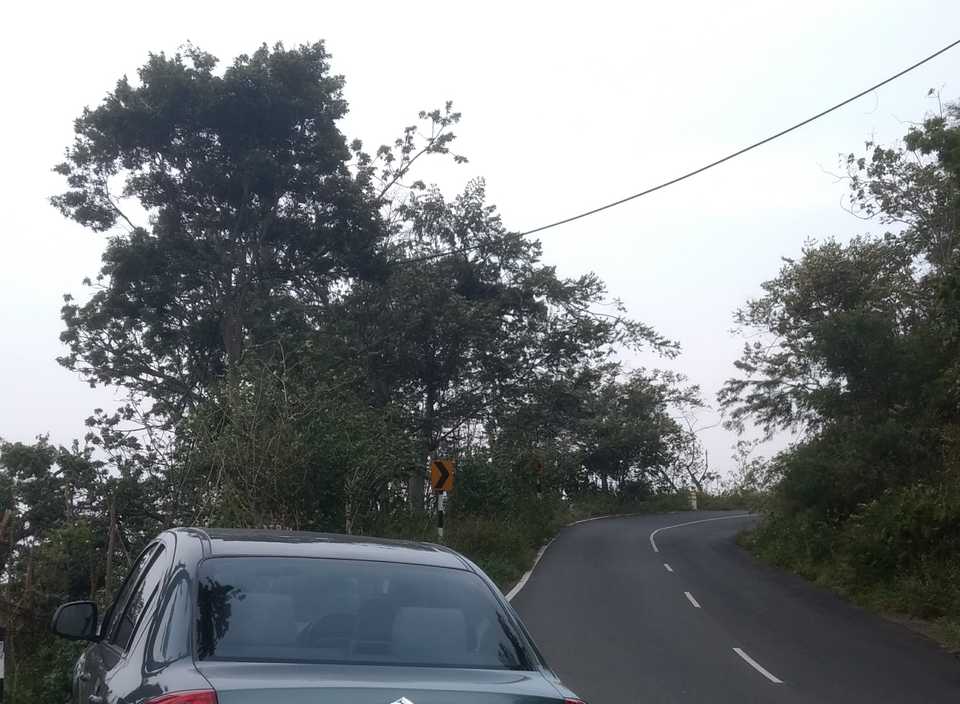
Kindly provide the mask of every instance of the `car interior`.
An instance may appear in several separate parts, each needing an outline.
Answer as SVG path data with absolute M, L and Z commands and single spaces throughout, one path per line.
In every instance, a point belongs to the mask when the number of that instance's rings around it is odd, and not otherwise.
M 356 563 L 360 568 L 346 569 L 343 560 L 279 560 L 298 564 L 282 566 L 271 559 L 252 558 L 243 562 L 265 561 L 262 570 L 245 564 L 243 574 L 221 574 L 200 584 L 210 594 L 225 594 L 222 604 L 201 609 L 214 623 L 207 633 L 217 633 L 211 656 L 217 659 L 239 659 L 417 665 L 439 667 L 518 668 L 520 661 L 501 613 L 487 586 L 470 573 L 442 568 L 378 563 Z M 227 560 L 225 567 L 236 567 L 235 560 Z

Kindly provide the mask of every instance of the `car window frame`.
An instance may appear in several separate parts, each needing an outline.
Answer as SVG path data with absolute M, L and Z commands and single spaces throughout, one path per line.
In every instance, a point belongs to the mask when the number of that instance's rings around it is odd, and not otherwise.
M 150 559 L 161 541 L 152 541 L 140 553 L 127 574 L 109 608 L 105 614 L 99 630 L 99 641 L 107 645 L 112 645 L 111 640 L 117 624 L 113 619 L 119 608 L 121 614 L 125 610 L 126 604 L 136 584 L 131 584 L 129 593 L 126 590 L 141 563 Z M 146 570 L 137 576 L 137 582 L 141 578 Z M 124 596 L 124 604 L 120 603 L 120 598 Z
M 186 571 L 181 570 L 173 573 L 168 579 L 155 608 L 160 617 L 154 619 L 148 635 L 148 639 L 145 649 L 145 662 L 147 671 L 156 672 L 177 661 L 192 656 L 194 651 L 194 612 L 193 608 L 194 594 L 192 581 Z M 187 636 L 183 644 L 185 651 L 181 656 L 174 658 L 157 658 L 156 650 L 164 635 L 169 629 L 172 620 L 164 622 L 173 606 L 173 601 L 180 589 L 185 599 L 185 609 L 187 621 L 185 625 Z
M 140 630 L 144 617 L 150 612 L 154 597 L 163 588 L 172 560 L 168 560 L 165 565 L 160 563 L 170 556 L 171 550 L 161 541 L 157 541 L 154 545 L 154 549 L 148 565 L 132 588 L 122 612 L 107 642 L 112 648 L 122 653 L 128 653 Z M 126 642 L 122 644 L 114 642 L 119 626 L 125 618 L 131 605 L 132 596 L 141 586 L 154 569 L 160 569 L 160 576 L 157 584 L 149 595 L 145 595 L 144 604 L 134 623 Z
M 512 625 L 519 633 L 525 654 L 530 664 L 540 670 L 553 672 L 531 634 L 516 610 L 511 603 L 490 577 L 471 560 L 461 555 L 457 555 L 467 566 L 469 570 L 478 576 L 487 586 L 510 620 Z

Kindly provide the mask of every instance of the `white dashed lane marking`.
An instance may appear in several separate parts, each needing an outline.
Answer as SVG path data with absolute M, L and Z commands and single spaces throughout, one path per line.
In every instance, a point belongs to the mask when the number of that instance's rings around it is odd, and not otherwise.
M 763 667 L 745 652 L 740 648 L 734 646 L 733 651 L 756 670 L 773 683 L 776 684 L 783 684 L 783 681 L 775 676 Z

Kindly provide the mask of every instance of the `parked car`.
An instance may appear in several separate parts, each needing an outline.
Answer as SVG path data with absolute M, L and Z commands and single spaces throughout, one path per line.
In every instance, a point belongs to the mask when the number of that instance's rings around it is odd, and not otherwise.
M 450 549 L 436 545 L 314 533 L 190 528 L 166 531 L 145 547 L 101 622 L 94 602 L 82 601 L 61 605 L 52 619 L 52 630 L 61 636 L 91 642 L 75 665 L 72 700 L 78 704 L 364 704 L 581 704 L 548 667 L 515 612 L 486 575 L 476 565 Z

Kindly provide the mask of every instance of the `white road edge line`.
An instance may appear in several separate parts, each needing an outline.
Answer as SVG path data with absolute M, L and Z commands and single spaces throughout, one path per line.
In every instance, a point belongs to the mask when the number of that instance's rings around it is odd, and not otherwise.
M 685 591 L 684 593 L 686 597 L 695 608 L 700 609 L 701 607 L 697 601 L 689 591 Z
M 559 537 L 559 533 L 540 549 L 531 567 L 521 578 L 518 582 L 505 596 L 507 601 L 511 601 L 523 588 L 529 579 L 546 551 L 555 540 Z M 623 518 L 634 517 L 647 514 L 639 513 L 631 513 L 629 514 L 613 514 L 597 516 L 580 520 L 568 524 L 564 527 L 568 527 L 603 519 L 614 518 Z
M 649 515 L 645 513 L 625 513 L 623 514 L 607 514 L 601 515 L 579 520 L 567 524 L 563 527 L 569 527 L 604 519 L 624 518 L 628 518 L 640 516 Z
M 614 515 L 602 515 L 589 518 L 579 520 L 568 524 L 568 526 L 573 526 L 585 523 L 608 518 L 617 517 Z
M 556 536 L 540 549 L 530 569 L 526 572 L 523 575 L 516 585 L 507 593 L 505 597 L 508 602 L 512 600 L 523 588 L 527 582 L 548 548 L 554 543 Z
M 744 513 L 735 515 L 717 517 L 692 521 L 666 526 L 656 529 L 650 533 L 649 538 L 650 545 L 655 553 L 659 553 L 659 549 L 655 541 L 655 536 L 661 532 L 669 529 L 704 523 L 714 521 L 735 519 L 749 517 L 755 515 L 750 513 Z
M 667 571 L 673 573 L 674 571 L 671 566 L 667 563 L 664 563 L 664 566 Z
M 734 646 L 733 651 L 756 670 L 773 683 L 778 684 L 783 684 L 783 681 L 778 678 L 764 668 L 740 648 Z

